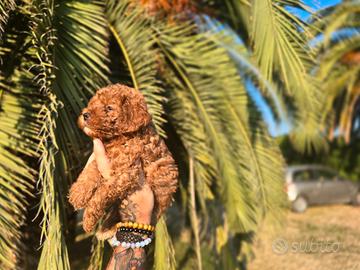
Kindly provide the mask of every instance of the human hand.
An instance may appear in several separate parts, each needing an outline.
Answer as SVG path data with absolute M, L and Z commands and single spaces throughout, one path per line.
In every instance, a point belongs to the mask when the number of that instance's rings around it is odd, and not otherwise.
M 110 177 L 111 167 L 110 162 L 106 154 L 106 151 L 104 146 L 101 140 L 96 138 L 93 141 L 93 152 L 90 156 L 85 166 L 85 168 L 94 160 L 96 160 L 97 166 L 98 169 L 101 175 L 106 179 Z
M 126 198 L 122 200 L 119 211 L 120 216 L 122 221 L 130 221 L 148 224 L 151 222 L 151 217 L 154 205 L 154 195 L 149 185 L 145 184 L 138 190 Z M 111 174 L 111 166 L 109 158 L 107 157 L 105 147 L 100 139 L 93 139 L 93 152 L 89 158 L 85 167 L 87 166 L 94 160 L 96 161 L 97 167 L 100 173 L 104 179 L 109 179 Z

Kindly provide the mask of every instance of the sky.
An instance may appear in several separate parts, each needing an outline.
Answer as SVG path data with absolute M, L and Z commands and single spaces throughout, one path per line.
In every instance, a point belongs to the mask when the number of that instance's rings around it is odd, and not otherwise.
M 262 114 L 264 119 L 268 126 L 270 134 L 273 136 L 277 136 L 288 133 L 291 129 L 291 125 L 289 120 L 285 119 L 279 122 L 275 121 L 271 110 L 262 97 L 259 91 L 253 86 L 250 82 L 248 86 L 249 94 L 252 98 L 260 110 Z M 304 0 L 302 1 L 315 11 L 327 7 L 335 5 L 341 2 L 341 0 Z M 300 17 L 304 19 L 308 18 L 310 14 L 304 11 L 297 9 L 292 9 L 291 12 Z
M 304 3 L 313 9 L 316 10 L 323 8 L 324 8 L 335 5 L 341 2 L 341 0 L 303 0 L 303 4 Z M 294 13 L 304 19 L 308 18 L 310 14 L 305 11 L 301 10 L 294 11 Z

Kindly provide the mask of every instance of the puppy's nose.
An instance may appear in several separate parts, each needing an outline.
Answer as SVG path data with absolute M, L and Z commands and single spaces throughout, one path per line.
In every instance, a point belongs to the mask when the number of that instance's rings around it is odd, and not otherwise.
M 90 113 L 86 112 L 87 113 L 83 113 L 83 117 L 85 121 L 89 119 L 90 117 Z

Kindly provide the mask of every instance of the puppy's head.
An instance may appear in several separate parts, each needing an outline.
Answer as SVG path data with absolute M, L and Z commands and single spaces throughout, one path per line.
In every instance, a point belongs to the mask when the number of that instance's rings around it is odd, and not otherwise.
M 78 125 L 87 135 L 93 138 L 99 138 L 110 139 L 115 136 L 130 132 L 136 131 L 151 122 L 151 116 L 148 112 L 144 97 L 139 91 L 121 84 L 116 84 L 98 90 L 95 95 L 90 100 L 87 107 L 82 112 L 78 119 Z

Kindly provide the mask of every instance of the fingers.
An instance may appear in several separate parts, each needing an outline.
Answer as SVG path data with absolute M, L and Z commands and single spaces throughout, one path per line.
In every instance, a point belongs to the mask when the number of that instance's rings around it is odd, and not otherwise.
M 85 166 L 85 169 L 94 159 L 95 161 L 95 156 L 94 151 L 90 156 Z
M 94 139 L 93 141 L 94 147 L 93 151 L 95 156 L 95 158 L 97 165 L 99 171 L 104 178 L 110 178 L 110 174 L 111 170 L 110 162 L 106 155 L 106 152 L 103 144 L 100 139 Z

